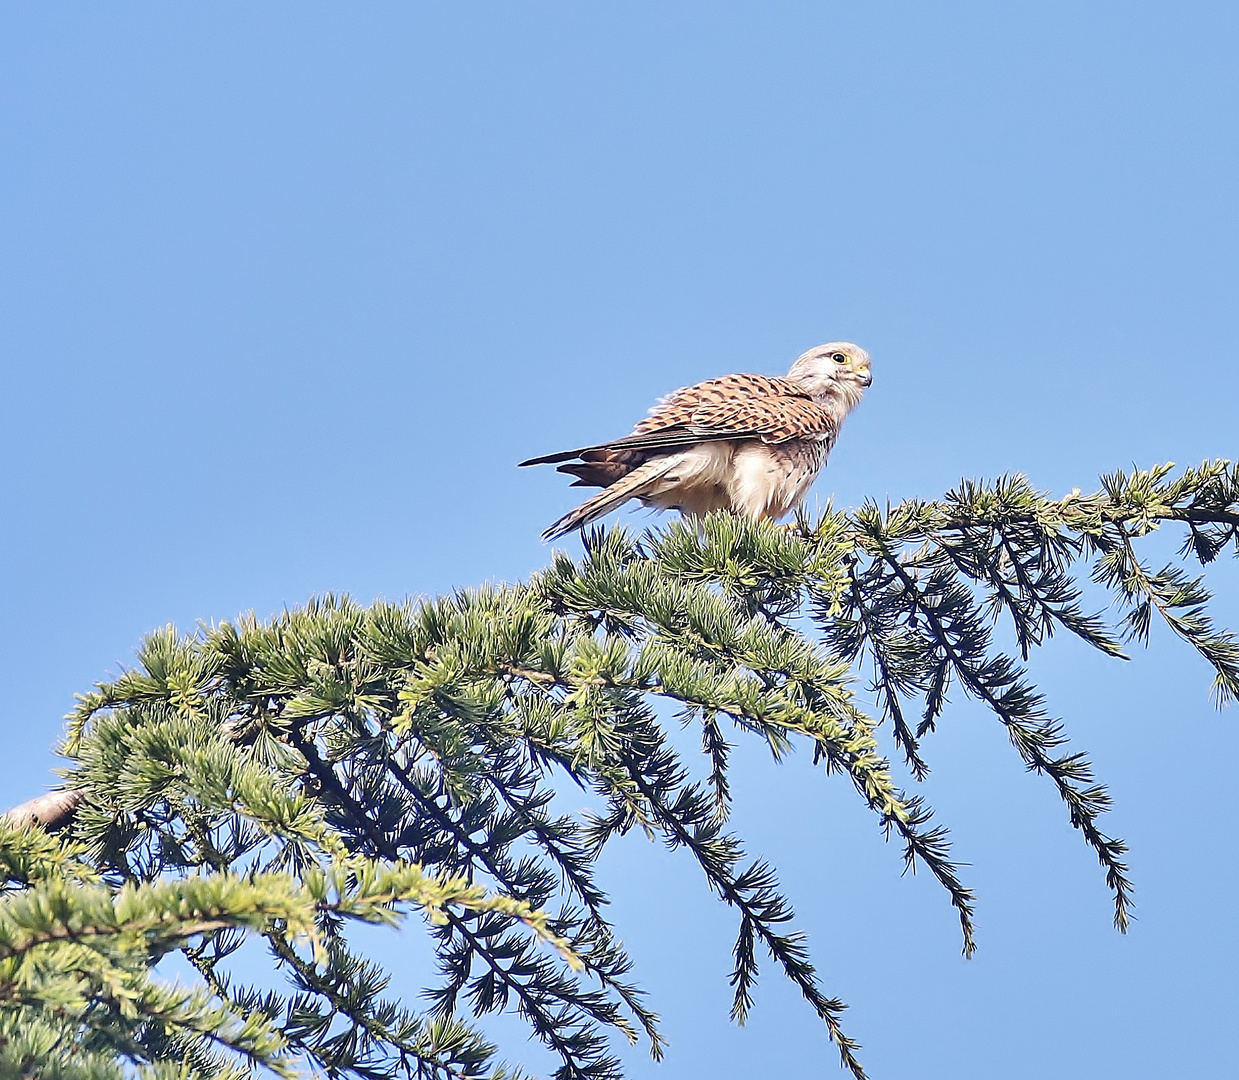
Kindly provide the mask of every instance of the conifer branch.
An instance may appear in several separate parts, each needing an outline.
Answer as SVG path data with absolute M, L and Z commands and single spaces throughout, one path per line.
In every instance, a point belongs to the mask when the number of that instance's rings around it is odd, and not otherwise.
M 321 998 L 331 1009 L 327 1015 L 312 1012 L 306 1000 L 287 1008 L 288 1025 L 295 1035 L 296 1043 L 327 1071 L 349 1067 L 363 1073 L 357 1058 L 377 1057 L 376 1066 L 364 1068 L 364 1074 L 378 1078 L 390 1076 L 393 1068 L 388 1056 L 395 1054 L 404 1075 L 433 1080 L 444 1077 L 454 1080 L 476 1080 L 494 1055 L 495 1048 L 478 1033 L 460 1024 L 445 1048 L 437 1045 L 436 1030 L 443 1022 L 427 1024 L 394 1004 L 378 998 L 362 983 L 373 978 L 372 969 L 337 952 L 333 972 L 324 974 L 317 965 L 299 955 L 283 934 L 273 929 L 265 934 L 274 957 L 292 972 L 296 983 L 305 992 Z M 332 1024 L 321 1022 L 335 1016 L 344 1017 L 357 1033 L 364 1033 L 365 1043 L 353 1055 L 341 1055 L 335 1041 L 328 1036 Z
M 1092 784 L 1092 771 L 1086 755 L 1077 753 L 1055 757 L 1051 752 L 1066 741 L 1061 722 L 1049 720 L 1041 706 L 1041 698 L 1025 684 L 1021 672 L 1001 653 L 979 666 L 964 648 L 960 647 L 956 633 L 944 623 L 935 604 L 929 604 L 911 576 L 879 540 L 880 556 L 904 584 L 913 609 L 922 615 L 932 629 L 936 643 L 968 692 L 989 706 L 1007 728 L 1011 741 L 1030 768 L 1051 778 L 1068 807 L 1072 826 L 1079 828 L 1105 870 L 1107 883 L 1114 894 L 1116 928 L 1124 932 L 1129 925 L 1132 887 L 1122 857 L 1128 848 L 1122 841 L 1107 836 L 1096 827 L 1096 816 L 1110 808 L 1110 798 L 1104 786 Z
M 852 640 L 845 643 L 844 636 L 836 631 L 833 643 L 843 646 L 842 654 L 851 661 L 866 647 L 872 656 L 875 672 L 874 689 L 880 693 L 883 714 L 891 720 L 893 736 L 916 780 L 923 781 L 929 774 L 929 766 L 921 756 L 918 740 L 906 721 L 900 697 L 900 686 L 918 686 L 915 675 L 910 678 L 896 652 L 906 644 L 894 634 L 895 627 L 879 624 L 877 612 L 866 599 L 866 592 L 857 576 L 855 556 L 846 558 L 849 586 L 846 603 L 860 616 L 859 633 L 846 635 Z M 833 622 L 830 610 L 833 605 L 833 597 L 828 601 L 824 622 Z
M 610 922 L 596 858 L 611 839 L 636 828 L 691 856 L 739 919 L 732 977 L 736 1020 L 749 1014 L 762 944 L 823 1019 L 848 1068 L 861 1075 L 853 1045 L 838 1025 L 842 1003 L 824 995 L 771 868 L 723 831 L 733 798 L 728 775 L 735 752 L 722 721 L 757 737 L 778 761 L 807 743 L 828 774 L 844 774 L 913 870 L 923 862 L 949 893 L 971 954 L 973 899 L 927 806 L 895 786 L 884 745 L 901 754 L 916 781 L 928 774 L 928 734 L 946 719 L 956 689 L 994 711 L 1026 766 L 1049 776 L 1105 869 L 1121 930 L 1131 905 L 1123 845 L 1097 826 L 1110 801 L 1083 754 L 1065 752 L 1065 725 L 1049 716 L 1026 671 L 1030 657 L 1054 632 L 1067 632 L 1106 654 L 1120 657 L 1119 638 L 1145 643 L 1155 614 L 1213 665 L 1218 704 L 1239 696 L 1239 640 L 1211 622 L 1207 588 L 1174 564 L 1155 573 L 1139 556 L 1140 538 L 1162 526 L 1184 530 L 1182 553 L 1205 567 L 1229 547 L 1239 553 L 1239 471 L 1224 461 L 1172 474 L 1169 466 L 1104 477 L 1098 493 L 1051 499 L 1017 476 L 961 485 L 942 500 L 827 514 L 788 530 L 723 514 L 635 538 L 620 529 L 588 531 L 582 560 L 559 554 L 527 583 L 472 590 L 414 605 L 359 606 L 329 596 L 263 624 L 251 617 L 181 636 L 168 627 L 145 639 L 137 667 L 81 698 L 68 726 L 66 787 L 12 809 L 0 831 L 0 970 L 55 950 L 70 979 L 51 980 L 38 1000 L 0 996 L 0 1070 L 10 1060 L 5 1039 L 52 1038 L 66 1080 L 116 1061 L 187 1061 L 195 1080 L 242 1080 L 208 1041 L 243 1017 L 340 1079 L 476 1080 L 495 1052 L 462 1018 L 511 1007 L 560 1059 L 559 1076 L 603 1080 L 619 1076 L 608 1038 L 646 1032 L 656 1058 L 664 1043 Z M 297 888 L 318 898 L 301 916 L 309 960 L 271 895 L 246 912 L 199 905 L 156 927 L 146 910 L 123 932 L 99 915 L 34 925 L 30 936 L 4 943 L 4 906 L 58 887 L 80 897 L 120 895 L 108 882 L 193 891 L 209 870 Z M 349 951 L 350 920 L 390 921 L 413 897 L 405 861 L 415 863 L 442 975 L 433 1016 L 417 1016 L 382 998 L 386 972 Z M 266 933 L 300 990 L 291 1001 L 231 982 L 226 969 L 244 930 Z M 180 947 L 203 976 L 195 997 L 173 1000 L 148 979 L 154 957 Z M 700 722 L 702 759 L 686 763 L 670 749 L 660 719 L 669 703 L 683 720 Z M 594 789 L 606 802 L 604 814 L 553 816 L 547 808 L 561 780 Z M 1119 624 L 1081 609 L 1082 562 L 1122 606 Z M 883 724 L 866 715 L 850 682 L 863 661 Z M 113 1056 L 99 1057 L 73 1042 L 87 1015 Z M 1008 619 L 1023 665 L 994 647 L 994 624 Z M 536 946 L 545 940 L 593 981 L 585 984 Z M 126 993 L 149 1005 L 126 1015 Z
M 670 846 L 690 849 L 717 894 L 741 913 L 741 929 L 735 953 L 736 965 L 731 981 L 736 991 L 731 1016 L 743 1024 L 751 1005 L 751 990 L 757 973 L 752 944 L 754 932 L 825 1024 L 845 1066 L 859 1080 L 865 1080 L 866 1073 L 855 1055 L 860 1046 L 843 1031 L 839 1018 L 846 1005 L 822 993 L 801 934 L 779 935 L 773 926 L 790 921 L 795 916 L 780 893 L 772 869 L 760 859 L 738 875 L 731 873 L 744 854 L 736 839 L 718 834 L 717 827 L 706 812 L 706 803 L 691 786 L 680 790 L 674 807 L 666 804 L 662 795 L 643 775 L 643 768 L 630 760 L 624 760 L 630 778 L 651 809 Z

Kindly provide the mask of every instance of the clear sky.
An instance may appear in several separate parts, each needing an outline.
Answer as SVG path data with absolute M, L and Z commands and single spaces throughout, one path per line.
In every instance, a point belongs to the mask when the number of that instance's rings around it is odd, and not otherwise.
M 537 533 L 573 503 L 561 476 L 513 468 L 521 458 L 624 433 L 657 396 L 730 370 L 780 372 L 804 348 L 828 339 L 854 339 L 873 353 L 875 382 L 809 500 L 934 498 L 961 478 L 1024 471 L 1037 486 L 1062 494 L 1113 468 L 1237 455 L 1236 303 L 1239 281 L 1239 6 L 1218 2 L 672 2 L 71 4 L 40 0 L 0 8 L 0 454 L 1 460 L 0 791 L 10 804 L 44 790 L 71 695 L 120 670 L 148 629 L 276 611 L 332 589 L 369 602 L 524 576 L 548 559 Z M 1056 641 L 1032 667 L 1117 800 L 1107 826 L 1131 842 L 1139 920 L 1126 938 L 1113 933 L 1102 877 L 1047 783 L 1024 773 L 994 719 L 957 704 L 926 748 L 935 770 L 926 787 L 979 894 L 980 953 L 966 963 L 946 897 L 924 878 L 908 879 L 848 790 L 800 762 L 776 771 L 749 745 L 738 774 L 739 829 L 777 865 L 809 934 L 827 991 L 852 1003 L 846 1022 L 875 1078 L 1238 1076 L 1233 806 L 1239 715 L 1210 709 L 1205 667 L 1160 631 L 1150 652 L 1123 666 Z M 673 1043 L 663 1067 L 632 1056 L 635 1077 L 833 1076 L 837 1059 L 807 1007 L 769 971 L 747 1029 L 728 1026 L 730 920 L 689 867 L 634 837 L 606 866 L 620 924 Z M 1216 571 L 1220 616 L 1239 625 L 1239 576 L 1231 564 Z M 516 1042 L 510 1054 L 540 1068 L 545 1059 Z

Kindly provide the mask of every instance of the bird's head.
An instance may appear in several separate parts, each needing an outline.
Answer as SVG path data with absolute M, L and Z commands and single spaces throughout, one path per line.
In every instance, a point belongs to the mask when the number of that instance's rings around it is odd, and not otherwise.
M 854 344 L 843 342 L 832 342 L 810 349 L 799 357 L 792 366 L 787 378 L 803 387 L 806 392 L 818 399 L 833 399 L 849 410 L 859 402 L 865 389 L 872 383 L 870 357 L 865 350 Z

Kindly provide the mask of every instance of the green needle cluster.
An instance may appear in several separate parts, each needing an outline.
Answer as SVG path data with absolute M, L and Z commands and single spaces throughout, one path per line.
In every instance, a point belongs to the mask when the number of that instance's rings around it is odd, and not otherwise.
M 729 759 L 747 735 L 780 759 L 799 749 L 850 783 L 881 831 L 940 882 L 959 916 L 965 953 L 973 952 L 973 900 L 929 807 L 907 788 L 928 773 L 927 745 L 954 692 L 987 705 L 1025 765 L 1050 779 L 1103 868 L 1123 930 L 1132 904 L 1123 843 L 1101 827 L 1110 798 L 1037 690 L 1026 667 L 1033 649 L 1060 631 L 1118 658 L 1159 619 L 1211 664 L 1218 704 L 1239 696 L 1239 642 L 1211 622 L 1205 585 L 1176 564 L 1154 570 L 1140 555 L 1141 538 L 1162 527 L 1182 531 L 1182 557 L 1202 565 L 1239 546 L 1239 470 L 1219 461 L 1173 475 L 1170 466 L 1106 477 L 1098 493 L 1051 500 L 1019 477 L 964 484 L 941 500 L 836 512 L 785 529 L 724 514 L 635 537 L 619 529 L 587 532 L 581 559 L 560 552 L 531 580 L 405 604 L 361 605 L 328 596 L 265 622 L 250 617 L 181 636 L 169 627 L 143 642 L 137 667 L 80 699 L 64 748 L 71 799 L 53 829 L 0 829 L 0 1074 L 45 1077 L 238 1077 L 264 1070 L 362 1078 L 517 1078 L 475 1024 L 485 1013 L 513 1009 L 557 1060 L 559 1080 L 608 1080 L 622 1075 L 612 1039 L 644 1040 L 657 1058 L 664 1040 L 611 920 L 596 861 L 609 842 L 636 829 L 690 859 L 736 919 L 733 1018 L 747 1018 L 761 959 L 768 956 L 825 1024 L 848 1070 L 865 1075 L 840 1021 L 844 1004 L 824 992 L 774 870 L 730 829 Z M 388 971 L 362 955 L 349 934 L 359 922 L 394 921 L 409 909 L 423 912 L 438 971 L 418 1009 L 388 997 Z M 288 991 L 258 990 L 230 974 L 229 961 L 247 937 L 263 942 Z M 175 988 L 151 972 L 173 950 L 192 963 L 199 985 Z M 593 792 L 593 812 L 561 813 L 552 800 L 569 785 Z M 686 755 L 668 736 L 676 722 L 699 728 L 702 755 Z M 1090 577 L 1114 602 L 1108 613 L 1086 611 L 1081 592 Z M 997 624 L 1009 626 L 1014 656 L 996 645 Z

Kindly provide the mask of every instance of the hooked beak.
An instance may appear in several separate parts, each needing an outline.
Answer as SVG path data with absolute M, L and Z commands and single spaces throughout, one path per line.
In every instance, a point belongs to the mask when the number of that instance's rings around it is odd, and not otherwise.
M 858 369 L 857 373 L 860 379 L 861 385 L 864 387 L 869 387 L 872 382 L 871 370 L 866 366 L 865 368 Z

